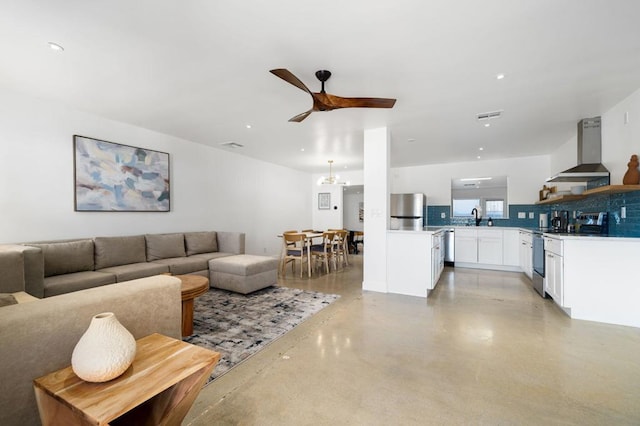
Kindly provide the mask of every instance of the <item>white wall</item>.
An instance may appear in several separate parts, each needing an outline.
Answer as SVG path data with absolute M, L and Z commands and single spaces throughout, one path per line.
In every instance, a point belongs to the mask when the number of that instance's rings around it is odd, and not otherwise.
M 627 164 L 632 154 L 640 155 L 640 89 L 639 89 L 607 111 L 602 113 L 602 163 L 611 172 L 611 185 L 622 184 L 622 179 L 627 169 Z M 550 155 L 551 173 L 556 173 L 577 165 L 577 133 Z M 625 112 L 628 112 L 629 121 L 625 124 Z
M 316 174 L 312 175 L 312 192 L 311 203 L 312 221 L 310 225 L 315 230 L 340 229 L 346 226 L 343 221 L 344 215 L 343 185 L 316 185 L 319 178 L 328 176 L 328 173 L 324 174 Z M 344 171 L 337 173 L 340 177 L 340 181 L 347 182 L 351 185 L 363 185 L 363 170 L 355 171 Z M 331 193 L 331 208 L 328 210 L 318 210 L 318 194 L 327 192 Z M 301 229 L 305 229 L 310 226 L 306 225 Z
M 534 156 L 497 160 L 492 160 L 441 164 L 396 168 L 392 168 L 390 172 L 390 193 L 406 193 L 421 192 L 427 195 L 427 205 L 451 205 L 451 178 L 457 178 L 487 176 L 508 176 L 508 204 L 531 204 L 538 200 L 539 191 L 545 183 L 545 179 L 550 176 L 549 161 L 549 156 Z
M 338 229 L 342 229 L 343 225 L 343 185 L 326 185 L 318 186 L 314 181 L 313 188 L 314 195 L 312 199 L 312 220 L 311 227 L 316 230 Z M 318 209 L 318 193 L 330 193 L 330 209 L 322 210 Z M 305 226 L 303 229 L 309 227 Z
M 622 180 L 624 175 L 628 169 L 627 164 L 632 154 L 640 155 L 640 89 L 635 92 L 602 115 L 602 137 L 603 141 L 602 154 L 602 158 L 603 164 L 611 171 L 611 184 L 622 184 Z M 625 125 L 625 112 L 628 112 L 629 120 Z
M 360 203 L 364 203 L 364 196 L 363 191 L 359 193 L 345 193 L 343 197 L 344 209 L 344 213 L 343 224 L 345 229 L 357 231 L 363 231 L 364 227 L 363 222 L 360 222 L 359 217 L 359 209 Z
M 61 105 L 31 98 L 10 91 L 0 90 L 0 207 L 2 214 L 0 225 L 0 242 L 12 242 L 83 237 L 205 230 L 225 230 L 246 232 L 246 253 L 279 255 L 282 242 L 275 236 L 286 229 L 297 229 L 308 226 L 311 216 L 310 202 L 310 174 L 297 171 L 111 120 L 66 108 Z M 167 152 L 171 162 L 171 213 L 74 212 L 73 139 L 75 134 Z

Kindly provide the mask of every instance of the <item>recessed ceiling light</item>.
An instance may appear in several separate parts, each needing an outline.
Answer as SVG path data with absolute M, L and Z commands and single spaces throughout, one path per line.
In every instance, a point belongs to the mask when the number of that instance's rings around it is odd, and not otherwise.
M 303 148 L 301 148 L 301 152 L 304 152 L 306 150 Z
M 481 156 L 479 155 L 478 154 L 477 159 L 481 159 Z
M 483 149 L 485 148 L 481 147 L 480 146 L 479 151 L 483 151 Z
M 60 52 L 64 51 L 64 48 L 60 45 L 56 43 L 52 42 L 48 42 L 49 47 L 53 50 L 56 51 Z
M 249 124 L 247 124 L 246 127 L 247 129 L 251 129 L 252 126 Z
M 488 122 L 484 124 L 484 127 L 490 127 L 490 122 L 489 124 Z
M 499 80 L 501 80 L 505 78 L 505 74 L 501 73 L 500 73 L 496 75 L 496 79 Z

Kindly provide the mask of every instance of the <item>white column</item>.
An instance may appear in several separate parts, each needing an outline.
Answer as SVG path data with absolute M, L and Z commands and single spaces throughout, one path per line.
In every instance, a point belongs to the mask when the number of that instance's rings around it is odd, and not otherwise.
M 380 292 L 387 292 L 387 250 L 388 206 L 389 201 L 388 188 L 389 158 L 390 137 L 388 128 L 380 128 L 365 130 L 364 135 L 364 210 L 365 214 L 364 223 L 364 235 L 365 241 L 363 275 L 363 289 Z

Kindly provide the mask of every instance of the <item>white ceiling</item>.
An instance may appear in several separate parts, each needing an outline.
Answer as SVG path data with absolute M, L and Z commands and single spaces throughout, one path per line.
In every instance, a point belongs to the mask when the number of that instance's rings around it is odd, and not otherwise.
M 96 114 L 215 147 L 232 140 L 245 146 L 234 152 L 310 172 L 326 172 L 328 159 L 334 159 L 335 169 L 362 169 L 363 129 L 387 125 L 392 133 L 391 166 L 474 160 L 479 153 L 485 159 L 546 154 L 575 134 L 578 119 L 601 114 L 640 87 L 640 0 L 464 0 L 452 1 L 386 0 L 265 1 L 247 0 L 93 0 L 3 0 L 0 7 L 0 85 Z M 320 91 L 313 72 L 326 68 L 334 73 L 326 85 L 327 92 L 342 96 L 392 97 L 398 100 L 392 110 L 350 109 L 314 113 L 300 124 L 286 121 L 311 107 L 311 97 L 268 72 L 269 68 L 288 68 L 313 91 Z M 487 129 L 475 120 L 476 113 L 504 110 L 504 115 Z M 49 40 L 63 45 L 66 51 L 57 54 L 47 47 Z M 507 75 L 502 81 L 494 78 L 499 72 Z

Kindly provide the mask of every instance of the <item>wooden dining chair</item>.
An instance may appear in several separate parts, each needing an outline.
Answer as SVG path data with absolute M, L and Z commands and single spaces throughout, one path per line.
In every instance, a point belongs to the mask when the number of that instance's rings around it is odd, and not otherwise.
M 329 261 L 332 261 L 334 264 L 334 271 L 336 268 L 334 246 L 335 232 L 329 231 L 325 231 L 322 235 L 322 242 L 319 244 L 315 244 L 311 246 L 311 255 L 315 265 L 317 261 L 324 262 L 325 270 L 328 274 L 330 272 Z
M 285 232 L 283 235 L 283 253 L 281 261 L 281 271 L 283 278 L 286 274 L 286 265 L 291 262 L 292 266 L 292 273 L 295 273 L 295 262 L 300 261 L 300 278 L 302 278 L 303 272 L 303 266 L 306 261 L 307 263 L 308 274 L 310 277 L 310 263 L 309 265 L 310 258 L 308 248 L 306 242 L 306 236 L 304 233 L 292 232 Z
M 335 232 L 334 249 L 337 264 L 349 266 L 348 259 L 348 231 L 344 229 L 338 230 L 329 230 Z

